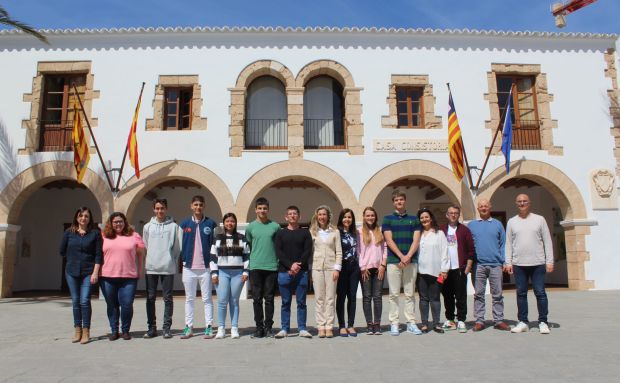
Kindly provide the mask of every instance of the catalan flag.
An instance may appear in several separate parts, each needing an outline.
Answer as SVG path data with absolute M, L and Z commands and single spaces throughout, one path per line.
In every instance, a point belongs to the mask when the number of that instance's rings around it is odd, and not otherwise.
M 136 107 L 134 116 L 132 122 L 127 144 L 127 148 L 129 153 L 130 163 L 133 168 L 134 168 L 136 177 L 140 179 L 140 172 L 138 151 L 137 136 L 136 132 L 137 128 L 137 124 L 141 102 L 142 93 L 140 93 L 139 99 Z
M 449 103 L 448 126 L 448 142 L 450 159 L 453 172 L 458 181 L 461 181 L 464 175 L 464 148 L 459 124 L 451 93 L 449 90 Z
M 80 108 L 77 100 L 74 104 L 74 114 L 72 136 L 74 156 L 74 165 L 76 169 L 77 179 L 78 183 L 81 183 L 87 168 L 90 157 L 89 152 L 89 146 L 85 138 L 84 131 L 80 115 Z

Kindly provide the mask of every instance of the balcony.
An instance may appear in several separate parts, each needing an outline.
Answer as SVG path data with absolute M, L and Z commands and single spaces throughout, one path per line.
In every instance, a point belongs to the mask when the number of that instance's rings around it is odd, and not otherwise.
M 72 139 L 73 120 L 41 120 L 39 125 L 40 131 L 39 151 L 71 151 L 73 146 Z
M 326 119 L 304 119 L 304 149 L 346 149 L 344 126 L 344 120 Z
M 540 122 L 536 120 L 518 120 L 513 123 L 512 149 L 519 150 L 541 150 Z
M 245 148 L 248 149 L 275 150 L 287 149 L 288 146 L 287 119 L 246 119 L 245 124 Z

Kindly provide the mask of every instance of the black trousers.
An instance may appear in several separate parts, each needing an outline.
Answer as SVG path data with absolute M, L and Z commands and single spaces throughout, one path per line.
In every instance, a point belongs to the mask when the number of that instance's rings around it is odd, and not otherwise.
M 433 326 L 439 325 L 441 304 L 440 297 L 440 286 L 435 276 L 424 274 L 418 274 L 418 282 L 419 304 L 421 320 L 424 325 L 428 326 L 429 310 L 429 306 L 431 311 L 433 320 Z
M 378 279 L 378 268 L 372 268 L 367 271 L 369 271 L 369 277 L 367 281 L 362 281 L 363 303 L 363 310 L 367 324 L 374 324 L 372 323 L 381 324 L 382 306 L 382 289 L 384 281 Z M 374 318 L 373 315 L 373 308 L 374 310 Z
M 156 300 L 158 283 L 161 281 L 163 297 L 165 306 L 164 309 L 164 316 L 163 329 L 171 329 L 173 310 L 173 293 L 174 275 L 147 274 L 145 278 L 147 294 L 146 306 L 147 318 L 147 324 L 149 328 L 156 328 L 156 313 L 155 302 Z
M 250 270 L 250 281 L 252 290 L 254 317 L 257 329 L 270 329 L 273 327 L 274 303 L 274 299 L 277 283 L 277 271 L 259 270 Z M 264 301 L 264 311 L 263 308 L 263 299 Z
M 448 272 L 448 276 L 442 287 L 442 293 L 444 301 L 445 313 L 446 320 L 454 321 L 455 317 L 455 307 L 456 309 L 456 317 L 458 321 L 465 321 L 467 314 L 467 276 L 464 271 L 465 270 L 460 268 L 451 270 Z
M 339 325 L 339 328 L 354 327 L 356 307 L 356 295 L 360 280 L 360 271 L 358 257 L 353 257 L 348 260 L 342 260 L 342 268 L 337 283 L 336 311 Z M 348 319 L 346 327 L 345 324 L 345 299 L 346 301 L 346 308 Z

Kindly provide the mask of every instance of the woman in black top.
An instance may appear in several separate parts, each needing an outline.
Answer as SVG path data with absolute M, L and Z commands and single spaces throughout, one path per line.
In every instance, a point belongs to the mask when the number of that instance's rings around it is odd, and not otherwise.
M 357 252 L 357 245 L 358 237 L 354 214 L 351 209 L 345 208 L 340 213 L 337 226 L 340 232 L 342 251 L 342 268 L 337 285 L 336 311 L 339 324 L 339 332 L 340 336 L 345 337 L 349 336 L 356 337 L 357 333 L 354 327 L 356 304 L 356 295 L 360 279 L 360 273 L 359 262 Z M 347 300 L 347 308 L 348 320 L 345 325 L 345 311 L 344 313 L 345 300 Z
M 90 304 L 91 284 L 97 284 L 102 258 L 102 237 L 100 231 L 93 222 L 91 210 L 87 207 L 81 207 L 75 213 L 71 227 L 64 232 L 60 247 L 60 255 L 66 258 L 65 276 L 71 293 L 75 333 L 72 342 L 84 344 L 88 343 L 90 339 L 91 303 Z

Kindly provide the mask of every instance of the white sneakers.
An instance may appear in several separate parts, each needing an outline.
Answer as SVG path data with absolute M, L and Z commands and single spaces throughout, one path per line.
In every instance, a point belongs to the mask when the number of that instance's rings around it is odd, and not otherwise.
M 287 337 L 288 335 L 287 331 L 283 330 L 280 330 L 275 336 L 276 339 L 281 339 Z
M 310 333 L 306 330 L 300 330 L 299 332 L 299 336 L 303 338 L 312 338 L 312 334 Z
M 465 333 L 467 332 L 467 328 L 465 323 L 462 321 L 458 321 L 457 325 L 457 329 L 459 333 Z
M 520 333 L 529 331 L 529 327 L 526 323 L 522 322 L 519 322 L 516 326 L 511 329 L 512 334 L 513 333 Z M 544 322 L 539 322 L 539 326 L 538 326 L 540 335 L 541 334 L 550 334 L 550 330 L 548 324 Z
M 225 328 L 223 327 L 218 327 L 217 333 L 215 337 L 217 339 L 223 339 L 225 336 Z M 231 334 L 232 336 L 232 332 L 231 330 Z M 238 332 L 237 330 L 237 334 L 238 336 Z
M 513 333 L 520 333 L 529 331 L 529 328 L 527 324 L 523 322 L 520 322 L 515 326 L 511 329 L 512 334 Z

